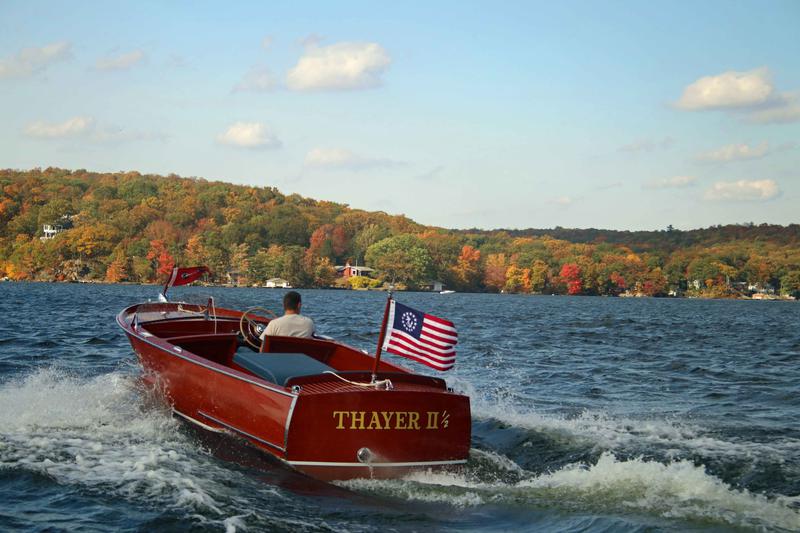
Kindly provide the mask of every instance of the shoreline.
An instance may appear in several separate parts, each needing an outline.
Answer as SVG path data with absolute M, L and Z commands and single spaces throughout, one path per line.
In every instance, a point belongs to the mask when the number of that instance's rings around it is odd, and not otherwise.
M 652 296 L 631 294 L 609 295 L 582 294 L 574 295 L 550 293 L 537 293 L 475 292 L 459 291 L 454 294 L 493 294 L 507 296 L 544 296 L 577 297 L 618 298 L 626 299 L 693 300 L 726 300 L 749 301 L 798 301 L 798 299 L 791 296 L 786 296 L 766 294 L 759 296 L 760 292 L 752 296 L 740 295 L 734 295 L 722 297 L 718 296 L 689 295 L 679 296 Z M 365 288 L 351 289 L 337 286 L 325 287 L 272 287 L 222 284 L 193 284 L 188 286 L 202 287 L 246 289 L 283 290 L 293 289 L 300 290 L 327 290 L 365 292 L 386 292 L 388 288 Z M 13 280 L 6 278 L 1 278 L 0 283 L 39 283 L 68 284 L 113 285 L 134 285 L 160 287 L 162 283 L 120 282 L 112 282 L 86 279 L 76 280 Z M 435 291 L 426 291 L 404 290 L 395 288 L 393 292 L 408 292 L 434 294 L 440 294 Z

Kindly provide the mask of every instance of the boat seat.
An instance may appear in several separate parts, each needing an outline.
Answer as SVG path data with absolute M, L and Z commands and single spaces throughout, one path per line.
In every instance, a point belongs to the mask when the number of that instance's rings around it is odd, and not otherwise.
M 327 371 L 335 371 L 335 369 L 303 353 L 257 353 L 242 351 L 234 355 L 233 362 L 241 367 L 246 369 L 261 378 L 284 387 L 288 381 L 294 377 L 317 375 Z

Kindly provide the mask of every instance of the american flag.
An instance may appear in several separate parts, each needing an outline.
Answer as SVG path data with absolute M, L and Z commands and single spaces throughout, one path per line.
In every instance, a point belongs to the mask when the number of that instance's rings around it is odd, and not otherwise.
M 454 366 L 456 354 L 455 347 L 458 341 L 456 329 L 452 322 L 416 310 L 391 300 L 387 324 L 388 326 L 383 346 L 385 351 L 406 357 L 417 361 L 441 371 L 446 371 Z

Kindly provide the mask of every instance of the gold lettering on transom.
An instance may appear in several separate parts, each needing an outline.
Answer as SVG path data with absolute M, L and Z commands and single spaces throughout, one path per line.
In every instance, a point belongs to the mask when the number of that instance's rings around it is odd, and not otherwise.
M 375 429 L 379 429 L 377 430 L 383 429 L 380 423 L 380 418 L 378 412 L 372 411 L 370 421 L 366 429 L 370 430 Z
M 351 419 L 350 429 L 364 429 L 364 422 L 366 413 L 363 411 L 350 411 Z
M 419 412 L 413 411 L 333 411 L 332 415 L 336 430 L 342 430 L 346 429 L 357 430 L 437 430 L 449 427 L 449 413 L 436 411 Z

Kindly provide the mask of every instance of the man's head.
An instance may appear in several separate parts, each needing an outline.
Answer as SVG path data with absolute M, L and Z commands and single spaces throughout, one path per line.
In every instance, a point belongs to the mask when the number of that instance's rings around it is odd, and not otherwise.
M 283 300 L 284 312 L 295 313 L 299 313 L 301 306 L 301 297 L 299 293 L 295 291 L 290 291 L 285 294 Z

